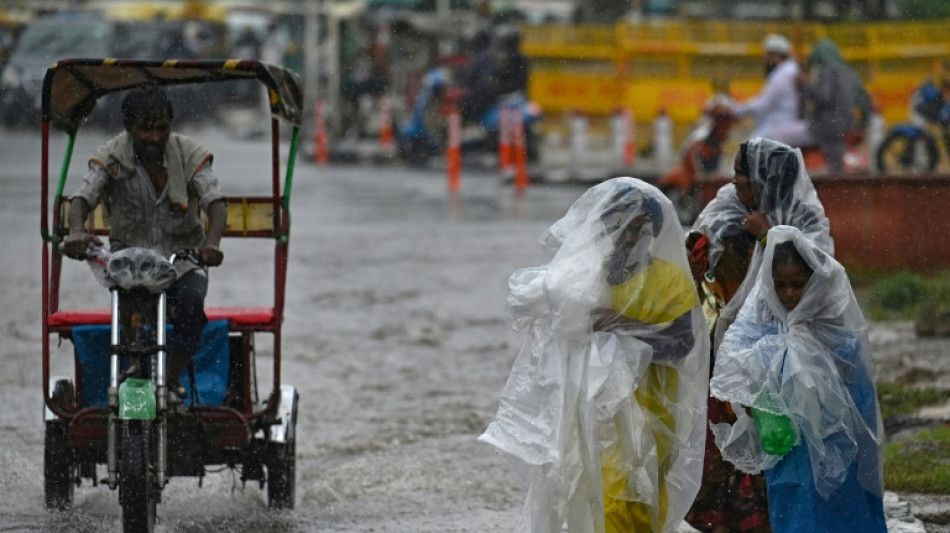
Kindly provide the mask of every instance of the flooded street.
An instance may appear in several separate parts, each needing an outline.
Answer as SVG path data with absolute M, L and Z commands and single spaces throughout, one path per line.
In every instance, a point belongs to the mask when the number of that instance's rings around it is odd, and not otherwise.
M 475 441 L 491 417 L 518 344 L 504 313 L 508 274 L 541 259 L 536 239 L 580 195 L 581 189 L 534 187 L 521 199 L 495 175 L 463 173 L 459 197 L 449 196 L 444 174 L 382 167 L 320 168 L 302 160 L 297 163 L 292 201 L 292 232 L 284 337 L 283 380 L 300 390 L 297 453 L 297 506 L 293 512 L 270 513 L 264 492 L 255 483 L 242 486 L 238 471 L 210 472 L 200 485 L 197 478 L 173 478 L 159 507 L 159 531 L 223 531 L 396 531 L 510 531 L 517 518 L 524 495 L 517 479 L 490 447 Z M 3 170 L 0 214 L 6 238 L 0 281 L 4 289 L 0 344 L 0 529 L 4 531 L 120 531 L 118 495 L 104 486 L 78 488 L 72 512 L 47 513 L 43 495 L 43 434 L 40 353 L 40 136 L 30 133 L 7 133 L 0 148 Z M 272 294 L 272 241 L 225 240 L 225 264 L 212 271 L 208 305 L 267 305 Z M 237 141 L 216 130 L 185 131 L 201 140 L 216 154 L 214 169 L 228 194 L 269 193 L 269 144 L 265 141 Z M 70 262 L 64 270 L 63 308 L 107 307 L 108 297 L 83 264 Z M 78 140 L 65 193 L 75 190 L 89 154 L 105 137 L 91 133 Z M 257 335 L 263 396 L 269 386 L 270 338 Z M 66 343 L 54 351 L 54 375 L 68 372 L 72 347 Z M 50 151 L 53 187 L 60 167 L 65 138 L 58 134 Z
M 278 513 L 267 510 L 266 492 L 253 482 L 244 487 L 236 470 L 214 471 L 203 478 L 173 478 L 158 509 L 160 532 L 501 532 L 513 530 L 525 495 L 519 481 L 492 448 L 475 441 L 490 420 L 521 339 L 510 329 L 505 313 L 508 276 L 518 268 L 541 262 L 537 238 L 582 192 L 581 188 L 534 186 L 520 197 L 496 175 L 463 171 L 461 192 L 455 197 L 448 192 L 444 173 L 383 167 L 318 167 L 301 159 L 297 164 L 291 205 L 292 231 L 284 336 L 283 381 L 299 389 L 296 510 Z M 48 512 L 44 506 L 41 368 L 40 137 L 34 133 L 5 132 L 0 148 L 0 218 L 5 236 L 0 282 L 3 296 L 0 339 L 0 531 L 95 532 L 121 530 L 117 492 L 83 481 L 71 512 Z M 258 239 L 224 241 L 225 264 L 212 270 L 208 306 L 269 305 L 273 294 L 273 241 Z M 950 377 L 946 362 L 947 340 L 916 340 L 911 323 L 871 328 L 877 377 L 892 381 L 923 372 L 939 384 Z M 215 152 L 214 168 L 226 193 L 234 195 L 270 194 L 269 143 L 233 139 L 221 130 L 187 131 Z M 107 308 L 108 296 L 83 263 L 66 263 L 61 308 Z M 65 193 L 70 194 L 77 186 L 89 154 L 106 136 L 89 131 L 78 140 Z M 269 393 L 272 346 L 268 335 L 257 334 L 261 395 Z M 53 376 L 71 373 L 72 347 L 66 343 L 54 348 Z M 60 169 L 65 137 L 57 134 L 50 152 L 52 187 Z M 913 500 L 922 507 L 933 499 Z

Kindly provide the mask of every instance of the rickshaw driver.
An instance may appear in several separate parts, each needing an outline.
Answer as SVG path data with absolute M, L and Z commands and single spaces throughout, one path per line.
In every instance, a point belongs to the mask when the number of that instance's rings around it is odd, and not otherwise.
M 226 225 L 227 212 L 225 200 L 212 169 L 213 155 L 194 139 L 172 132 L 173 109 L 165 91 L 155 85 L 131 90 L 121 103 L 125 132 L 99 146 L 89 163 L 89 167 L 79 188 L 71 198 L 69 217 L 70 233 L 64 241 L 64 254 L 79 261 L 85 258 L 89 244 L 103 245 L 99 238 L 85 230 L 84 223 L 89 213 L 102 201 L 110 215 L 110 248 L 112 252 L 128 247 L 142 247 L 155 250 L 167 257 L 184 249 L 195 249 L 204 266 L 219 266 L 224 259 L 219 244 Z M 178 380 L 199 347 L 202 330 L 208 321 L 203 308 L 208 286 L 207 269 L 191 261 L 176 261 L 177 281 L 167 289 L 168 319 L 175 329 L 169 337 L 168 388 L 184 399 L 184 389 Z M 209 223 L 206 233 L 200 217 L 200 208 L 206 213 Z

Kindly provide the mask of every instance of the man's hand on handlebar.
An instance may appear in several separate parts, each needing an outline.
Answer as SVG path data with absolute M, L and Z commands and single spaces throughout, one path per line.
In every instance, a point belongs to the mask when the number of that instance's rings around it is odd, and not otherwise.
M 88 245 L 92 243 L 98 246 L 102 246 L 103 242 L 96 236 L 90 233 L 82 232 L 70 233 L 64 240 L 62 250 L 64 255 L 73 259 L 80 260 L 86 259 Z

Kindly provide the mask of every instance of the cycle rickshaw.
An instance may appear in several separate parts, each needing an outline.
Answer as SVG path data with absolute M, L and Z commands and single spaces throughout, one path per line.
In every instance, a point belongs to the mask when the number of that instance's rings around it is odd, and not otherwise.
M 42 367 L 45 407 L 44 479 L 46 506 L 60 510 L 73 504 L 74 488 L 84 480 L 118 490 L 124 532 L 153 530 L 157 506 L 169 477 L 180 476 L 203 477 L 209 465 L 239 469 L 242 482 L 255 481 L 266 487 L 269 508 L 294 507 L 297 390 L 281 380 L 281 329 L 284 307 L 290 224 L 289 203 L 301 115 L 302 94 L 299 76 L 290 70 L 254 61 L 191 61 L 66 59 L 49 67 L 42 87 Z M 224 82 L 231 80 L 257 80 L 269 94 L 272 156 L 268 195 L 229 197 L 226 238 L 257 239 L 273 241 L 274 292 L 261 307 L 205 308 L 209 321 L 201 347 L 190 371 L 189 394 L 183 403 L 171 405 L 165 390 L 166 324 L 164 292 L 156 291 L 149 300 L 156 305 L 145 310 L 127 306 L 126 293 L 111 286 L 111 309 L 62 309 L 60 301 L 64 257 L 58 245 L 68 233 L 68 199 L 62 194 L 78 128 L 101 97 L 146 84 L 173 85 Z M 258 394 L 255 334 L 272 334 L 273 357 L 272 382 Z M 51 340 L 53 336 L 73 342 L 73 376 L 51 377 Z M 50 128 L 57 128 L 68 135 L 61 173 L 54 189 L 50 188 Z M 87 229 L 98 235 L 109 235 L 108 220 L 100 206 L 87 218 Z M 281 177 L 281 121 L 291 125 L 285 175 Z M 205 358 L 198 380 L 198 357 Z M 130 368 L 139 369 L 134 377 L 127 376 Z

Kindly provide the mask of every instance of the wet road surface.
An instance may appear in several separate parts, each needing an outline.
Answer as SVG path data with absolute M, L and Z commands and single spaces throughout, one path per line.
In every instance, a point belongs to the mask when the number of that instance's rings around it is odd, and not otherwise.
M 491 448 L 474 441 L 490 419 L 518 344 L 503 313 L 509 273 L 541 260 L 536 240 L 582 191 L 570 188 L 534 188 L 520 198 L 495 175 L 463 173 L 461 193 L 453 198 L 441 173 L 377 167 L 321 168 L 299 160 L 294 183 L 288 293 L 285 317 L 283 377 L 300 390 L 297 455 L 297 509 L 289 513 L 268 512 L 265 493 L 255 484 L 242 486 L 238 473 L 228 470 L 207 475 L 199 488 L 198 478 L 173 478 L 159 507 L 159 531 L 331 531 L 508 531 L 516 521 L 523 498 L 519 482 Z M 48 514 L 43 501 L 43 437 L 40 354 L 39 135 L 8 132 L 0 148 L 4 168 L 0 214 L 6 237 L 0 279 L 4 292 L 0 346 L 0 531 L 119 531 L 118 496 L 105 486 L 77 488 L 73 511 Z M 272 242 L 262 240 L 224 241 L 225 264 L 212 271 L 208 305 L 265 305 L 272 291 Z M 269 144 L 235 140 L 218 131 L 190 132 L 215 152 L 215 171 L 228 194 L 267 193 L 269 185 Z M 107 307 L 107 297 L 83 264 L 68 264 L 62 307 Z M 89 152 L 106 137 L 93 135 L 78 140 L 65 193 L 76 188 Z M 65 138 L 58 136 L 51 150 L 51 174 L 57 175 Z M 269 365 L 269 338 L 258 334 L 259 369 Z M 69 361 L 71 347 L 65 344 L 55 352 L 54 374 Z
M 225 470 L 198 478 L 174 478 L 163 494 L 157 531 L 192 532 L 511 532 L 525 496 L 517 477 L 489 447 L 475 441 L 494 413 L 496 402 L 520 341 L 510 329 L 504 311 L 507 277 L 517 268 L 538 264 L 542 257 L 535 241 L 583 190 L 569 187 L 533 187 L 520 197 L 496 175 L 463 172 L 461 193 L 450 195 L 442 173 L 383 167 L 318 167 L 301 160 L 297 165 L 292 203 L 292 233 L 284 337 L 283 379 L 300 390 L 297 454 L 297 503 L 295 511 L 278 513 L 267 510 L 266 493 L 255 484 L 241 485 L 238 472 Z M 71 512 L 47 512 L 44 505 L 40 335 L 39 135 L 6 131 L 0 147 L 0 224 L 5 236 L 0 275 L 3 296 L 0 321 L 0 531 L 100 532 L 121 530 L 117 495 L 106 487 L 80 486 Z M 271 240 L 226 240 L 224 265 L 212 271 L 208 305 L 266 305 L 272 293 Z M 215 152 L 215 170 L 227 194 L 268 194 L 270 156 L 268 143 L 236 140 L 217 130 L 188 131 Z M 64 270 L 63 308 L 107 307 L 107 297 L 84 265 L 70 262 Z M 909 366 L 906 351 L 918 351 L 901 329 L 877 334 L 876 368 L 884 377 Z M 106 136 L 91 134 L 78 140 L 65 193 L 76 188 L 88 155 Z M 65 343 L 54 352 L 54 374 L 68 373 L 72 347 Z M 65 138 L 56 136 L 51 151 L 51 174 L 58 175 Z M 270 339 L 258 334 L 259 369 L 270 365 Z

